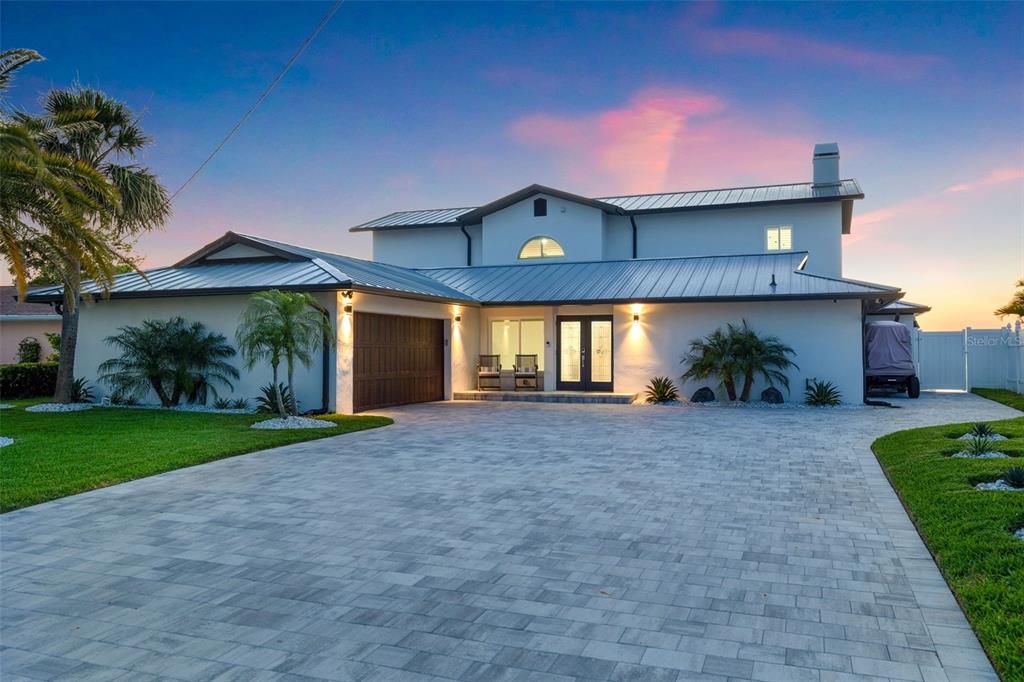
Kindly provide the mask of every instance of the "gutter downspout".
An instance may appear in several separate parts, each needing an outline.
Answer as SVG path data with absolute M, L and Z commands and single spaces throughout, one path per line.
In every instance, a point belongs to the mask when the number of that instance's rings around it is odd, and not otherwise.
M 460 225 L 460 228 L 463 234 L 466 238 L 467 242 L 466 265 L 471 267 L 472 263 L 472 242 L 471 237 L 467 231 L 465 225 Z
M 637 259 L 637 250 L 638 232 L 634 214 L 630 214 L 630 220 L 632 228 L 632 259 Z

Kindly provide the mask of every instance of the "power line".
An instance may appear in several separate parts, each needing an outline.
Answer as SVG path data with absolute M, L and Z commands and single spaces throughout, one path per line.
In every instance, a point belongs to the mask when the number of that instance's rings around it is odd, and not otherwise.
M 175 192 L 170 196 L 172 202 L 210 162 L 224 147 L 237 131 L 241 128 L 287 73 L 292 66 L 333 16 L 340 7 L 344 0 L 335 0 L 335 1 L 314 29 L 306 38 L 275 78 L 268 85 L 253 104 L 230 130 L 217 146 Z

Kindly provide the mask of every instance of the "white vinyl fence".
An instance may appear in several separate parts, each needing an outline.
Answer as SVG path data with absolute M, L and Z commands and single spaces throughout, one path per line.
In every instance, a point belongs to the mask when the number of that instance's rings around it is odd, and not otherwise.
M 1024 334 L 1019 320 L 1015 325 L 997 329 L 966 329 L 954 332 L 935 332 L 917 331 L 916 348 L 919 375 L 923 389 L 966 390 L 977 387 L 990 388 L 1004 388 L 1024 394 Z

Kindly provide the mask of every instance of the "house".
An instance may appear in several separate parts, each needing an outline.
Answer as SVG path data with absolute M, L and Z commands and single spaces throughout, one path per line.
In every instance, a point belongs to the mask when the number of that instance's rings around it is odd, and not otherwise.
M 50 305 L 43 303 L 19 302 L 17 298 L 17 288 L 13 286 L 0 287 L 0 364 L 17 363 L 19 345 L 25 338 L 33 338 L 39 343 L 41 351 L 41 359 L 44 360 L 53 352 L 47 337 L 47 333 L 61 333 L 61 318 Z
M 481 206 L 396 212 L 350 229 L 372 234 L 372 261 L 230 232 L 171 267 L 119 276 L 109 298 L 82 307 L 76 372 L 91 379 L 112 352 L 102 339 L 122 325 L 175 315 L 197 320 L 231 337 L 248 293 L 273 288 L 311 292 L 332 317 L 337 340 L 325 348 L 321 365 L 298 374 L 298 397 L 304 406 L 351 412 L 410 402 L 447 399 L 476 388 L 478 354 L 497 353 L 507 376 L 517 354 L 537 354 L 543 391 L 638 393 L 654 375 L 678 376 L 688 342 L 730 322 L 748 321 L 758 332 L 776 335 L 795 349 L 798 366 L 789 372 L 792 400 L 800 399 L 805 382 L 813 377 L 834 382 L 849 402 L 863 399 L 862 330 L 865 316 L 903 297 L 899 288 L 843 278 L 842 235 L 850 233 L 854 202 L 864 197 L 856 180 L 840 178 L 838 145 L 815 146 L 811 181 L 780 185 L 593 198 L 535 184 Z M 269 378 L 269 370 L 243 373 L 235 395 L 253 396 Z M 60 288 L 34 290 L 30 301 L 57 301 Z M 683 384 L 687 396 L 699 385 Z

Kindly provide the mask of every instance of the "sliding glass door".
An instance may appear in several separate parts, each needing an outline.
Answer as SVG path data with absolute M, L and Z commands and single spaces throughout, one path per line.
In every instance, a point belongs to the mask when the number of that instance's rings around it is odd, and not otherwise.
M 557 390 L 600 391 L 613 391 L 613 361 L 612 316 L 558 316 L 557 321 L 558 361 Z

